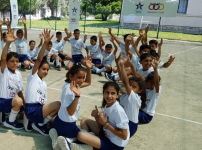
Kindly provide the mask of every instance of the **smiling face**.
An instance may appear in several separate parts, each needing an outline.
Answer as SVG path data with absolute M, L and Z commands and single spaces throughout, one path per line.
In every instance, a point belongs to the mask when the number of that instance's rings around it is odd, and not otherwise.
M 49 69 L 49 65 L 46 63 L 44 63 L 38 70 L 38 75 L 41 79 L 45 78 L 48 74 Z
M 75 39 L 78 40 L 80 35 L 80 31 L 75 31 L 74 34 Z
M 153 90 L 154 86 L 154 80 L 150 80 L 146 82 L 147 88 L 148 89 Z
M 62 39 L 62 35 L 57 35 L 56 37 L 58 42 L 60 42 Z
M 32 42 L 28 45 L 30 46 L 30 50 L 33 50 L 35 47 L 36 43 L 34 42 Z
M 151 47 L 151 50 L 156 50 L 157 46 L 156 44 L 152 43 L 148 45 Z
M 21 33 L 17 33 L 18 40 L 19 38 L 21 40 L 23 37 L 23 33 L 19 32 Z
M 92 45 L 96 45 L 97 42 L 93 39 L 90 39 L 90 44 Z
M 79 71 L 79 72 L 73 75 L 69 74 L 69 78 L 71 82 L 74 81 L 75 81 L 75 83 L 79 85 L 79 88 L 85 80 L 85 71 Z
M 112 106 L 116 101 L 118 97 L 118 94 L 116 90 L 113 86 L 109 86 L 104 90 L 103 95 L 104 99 L 106 100 L 107 106 L 108 107 Z
M 47 49 L 49 52 L 51 50 L 52 46 L 52 44 L 48 44 Z
M 142 64 L 143 71 L 145 71 L 149 69 L 151 67 L 152 63 L 152 57 L 147 57 L 143 60 L 139 62 Z
M 10 71 L 14 73 L 17 68 L 19 64 L 19 59 L 13 56 L 7 61 L 7 67 Z
M 106 48 L 105 49 L 106 53 L 109 54 L 112 52 L 112 48 L 108 48 L 110 47 Z

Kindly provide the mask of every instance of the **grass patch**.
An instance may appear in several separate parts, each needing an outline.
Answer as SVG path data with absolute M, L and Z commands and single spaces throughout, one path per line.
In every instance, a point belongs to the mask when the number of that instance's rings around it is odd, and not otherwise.
M 116 26 L 120 23 L 119 22 L 118 20 L 113 20 L 103 21 L 96 19 L 94 20 L 87 20 L 86 23 L 85 32 L 88 34 L 93 34 L 97 35 L 100 30 L 101 32 L 102 30 L 103 34 L 108 35 L 108 27 L 111 26 Z M 202 35 L 197 35 L 180 33 L 168 32 L 161 31 L 159 34 L 159 38 L 174 40 L 190 41 L 197 42 L 201 42 L 202 40 Z M 54 30 L 55 30 L 55 20 L 48 20 L 48 22 L 45 20 L 32 20 L 31 23 L 31 28 L 36 28 L 41 29 L 48 28 Z M 58 28 L 56 29 L 61 31 L 68 27 L 68 20 L 58 20 L 56 26 Z M 138 34 L 138 30 L 130 29 L 124 29 L 120 28 L 119 33 L 119 35 L 123 35 L 129 33 L 135 33 L 137 36 Z M 156 38 L 157 34 L 157 31 L 149 31 L 148 36 L 150 38 Z M 84 20 L 80 20 L 79 27 L 80 30 L 83 34 L 84 30 Z M 118 30 L 119 29 L 111 27 L 113 28 L 112 31 L 116 35 Z M 30 24 L 29 20 L 27 20 L 27 26 L 29 29 Z M 19 22 L 19 26 L 23 27 L 23 23 Z

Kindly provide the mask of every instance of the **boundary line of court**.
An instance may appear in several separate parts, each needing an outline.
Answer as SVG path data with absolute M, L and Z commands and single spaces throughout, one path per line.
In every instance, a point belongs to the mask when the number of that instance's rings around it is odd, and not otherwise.
M 167 117 L 175 119 L 184 121 L 197 124 L 202 125 L 202 123 L 200 122 L 198 122 L 194 121 L 181 118 L 177 117 L 164 114 L 158 113 L 156 113 L 156 114 Z M 96 100 L 101 102 L 102 100 L 98 98 L 96 98 L 89 96 L 81 94 L 82 97 L 84 97 Z M 48 88 L 53 90 L 62 91 L 61 89 L 48 87 Z M 28 83 L 24 81 L 22 81 L 25 83 Z

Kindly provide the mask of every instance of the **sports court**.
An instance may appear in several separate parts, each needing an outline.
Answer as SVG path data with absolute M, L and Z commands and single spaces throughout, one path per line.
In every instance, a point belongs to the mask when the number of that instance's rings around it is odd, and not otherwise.
M 176 57 L 176 58 L 172 65 L 166 69 L 161 69 L 160 73 L 161 79 L 162 91 L 154 118 L 149 124 L 138 126 L 138 130 L 134 136 L 130 139 L 129 143 L 125 149 L 130 150 L 138 149 L 141 150 L 182 150 L 201 149 L 202 145 L 201 141 L 202 137 L 202 119 L 201 115 L 202 111 L 201 107 L 202 103 L 201 99 L 202 93 L 200 89 L 202 82 L 201 73 L 202 75 L 202 65 L 201 61 L 202 51 L 202 43 L 197 43 L 174 41 L 164 40 L 164 43 L 162 47 L 162 52 L 161 61 L 166 62 L 170 54 Z M 25 150 L 50 150 L 52 149 L 50 137 L 45 137 L 34 131 L 30 132 L 26 132 L 25 130 L 18 131 L 10 130 L 0 125 L 0 142 L 1 140 L 0 149 L 3 150 L 16 150 L 20 149 Z M 95 106 L 101 106 L 102 96 L 102 85 L 107 81 L 104 77 L 96 75 L 92 75 L 92 84 L 88 87 L 81 90 L 82 96 L 81 106 L 79 114 L 79 119 L 86 117 L 91 117 L 90 115 Z M 56 101 L 60 101 L 61 90 L 64 84 L 65 76 L 67 71 L 64 67 L 60 72 L 54 69 L 53 67 L 45 79 L 48 86 L 48 102 Z M 28 30 L 28 41 L 32 39 L 36 41 L 36 46 L 39 42 L 38 36 L 43 30 Z M 29 70 L 20 70 L 24 81 L 24 89 L 26 89 L 26 81 Z M 66 53 L 70 54 L 70 44 L 66 43 L 64 50 Z M 110 42 L 107 36 L 104 39 L 106 44 Z M 91 35 L 89 35 L 86 44 L 90 44 L 89 41 Z M 55 42 L 55 37 L 51 40 Z M 82 54 L 86 54 L 85 49 Z M 51 34 L 55 34 L 54 30 Z M 83 38 L 82 34 L 79 38 Z M 121 36 L 120 40 L 124 40 Z M 15 46 L 12 47 L 15 51 Z M 79 121 L 77 123 L 79 126 Z

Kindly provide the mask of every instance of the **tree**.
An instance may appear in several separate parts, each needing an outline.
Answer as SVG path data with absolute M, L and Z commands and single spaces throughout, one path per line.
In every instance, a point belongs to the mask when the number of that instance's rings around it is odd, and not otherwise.
M 101 14 L 102 18 L 102 21 L 106 21 L 108 16 L 111 14 L 120 14 L 121 10 L 121 1 L 123 0 L 83 0 L 81 4 L 81 8 L 82 12 L 85 12 L 86 10 L 86 3 L 87 5 L 87 12 L 93 15 Z
M 4 22 L 6 18 L 5 17 L 6 12 L 10 11 L 10 1 L 6 0 L 1 0 L 0 8 L 0 12 L 2 12 L 3 16 L 3 20 Z

